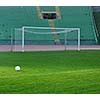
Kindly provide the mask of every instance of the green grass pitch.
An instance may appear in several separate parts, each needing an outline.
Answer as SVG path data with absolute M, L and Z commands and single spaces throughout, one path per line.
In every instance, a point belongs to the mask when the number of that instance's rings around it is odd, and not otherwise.
M 1 52 L 0 55 L 0 93 L 25 93 L 43 93 L 41 94 L 47 93 L 51 93 L 55 94 L 55 93 L 59 94 L 66 93 L 72 93 L 85 94 L 96 93 L 94 94 L 100 93 L 100 52 L 99 50 L 97 51 L 58 51 L 30 52 L 22 52 L 24 53 L 18 52 L 5 52 Z M 16 72 L 15 70 L 15 66 L 17 65 L 21 66 L 21 70 L 20 72 Z

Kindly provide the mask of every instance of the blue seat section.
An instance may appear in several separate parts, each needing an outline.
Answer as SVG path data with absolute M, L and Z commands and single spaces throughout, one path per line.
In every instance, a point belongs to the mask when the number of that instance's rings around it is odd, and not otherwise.
M 36 8 L 34 5 L 33 7 L 31 6 L 28 7 L 24 6 L 25 7 L 20 6 L 12 7 L 7 7 L 3 6 L 1 7 L 0 8 L 0 44 L 11 44 L 11 39 L 13 39 L 13 41 L 20 41 L 20 42 L 17 43 L 19 44 L 21 43 L 21 32 L 15 32 L 15 28 L 20 28 L 23 26 L 44 27 L 50 27 L 49 24 L 48 20 L 41 19 L 38 17 L 38 13 Z M 55 27 L 64 28 L 80 28 L 81 30 L 81 44 L 84 45 L 92 45 L 97 44 L 96 38 L 96 34 L 93 21 L 91 12 L 91 8 L 86 6 L 82 7 L 83 6 L 78 7 L 64 6 L 60 6 L 59 9 L 60 9 L 61 19 L 55 19 L 54 21 Z M 25 33 L 25 43 L 28 44 L 54 44 L 54 36 L 50 34 L 46 35 L 41 34 L 39 35 L 26 32 Z M 77 37 L 75 32 L 71 32 L 70 35 L 67 36 L 68 42 L 69 44 L 73 44 L 76 43 L 76 39 Z M 55 7 L 54 6 L 49 7 L 43 6 L 41 8 L 42 11 L 55 11 Z M 64 43 L 64 34 L 59 34 L 59 38 L 62 44 Z M 40 32 L 46 32 L 46 30 L 37 30 Z M 15 35 L 16 33 L 17 35 Z M 16 38 L 14 37 L 16 36 Z M 52 33 L 52 30 L 51 31 Z

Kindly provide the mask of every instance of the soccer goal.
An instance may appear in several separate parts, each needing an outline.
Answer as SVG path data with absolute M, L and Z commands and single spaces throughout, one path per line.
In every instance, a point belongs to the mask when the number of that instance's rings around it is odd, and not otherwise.
M 59 28 L 43 27 L 34 27 L 24 26 L 21 28 L 16 28 L 15 31 L 15 36 L 14 34 L 15 40 L 15 51 L 23 51 L 21 52 L 28 51 L 40 51 L 55 50 L 80 50 L 80 28 Z

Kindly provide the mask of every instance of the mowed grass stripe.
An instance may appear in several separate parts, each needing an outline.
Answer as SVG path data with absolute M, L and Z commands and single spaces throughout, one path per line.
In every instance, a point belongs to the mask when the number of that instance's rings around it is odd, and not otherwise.
M 51 75 L 64 74 L 71 74 L 69 73 L 73 74 L 71 73 L 75 74 L 73 73 L 78 74 L 89 73 L 100 72 L 100 69 L 85 69 L 81 70 L 77 70 L 67 71 L 62 71 L 50 73 L 44 73 L 46 72 L 42 73 L 37 73 L 36 75 L 36 71 L 34 75 L 34 73 L 32 74 L 24 74 L 26 73 L 22 74 L 18 74 L 14 76 L 14 74 L 10 75 L 11 76 L 6 75 L 4 76 L 0 76 L 1 80 L 3 78 L 16 78 L 21 77 L 25 76 L 23 77 L 27 76 L 25 77 L 34 76 L 46 76 Z M 16 72 L 19 73 L 21 72 Z
M 14 89 L 16 89 L 20 91 L 20 89 L 22 89 L 21 92 L 26 90 L 26 88 L 30 89 L 32 88 L 34 89 L 30 92 L 33 93 L 41 93 L 42 90 L 45 94 L 47 90 L 46 89 L 48 86 L 48 91 L 47 93 L 51 93 L 50 90 L 51 89 L 52 89 L 56 90 L 51 92 L 55 93 L 59 93 L 58 91 L 59 91 L 58 87 L 60 86 L 61 89 L 61 87 L 63 88 L 67 88 L 67 90 L 60 93 L 67 93 L 69 92 L 67 91 L 73 90 L 72 93 L 76 93 L 76 90 L 79 94 L 79 90 L 81 94 L 83 92 L 88 93 L 86 90 L 88 90 L 90 93 L 89 89 L 91 90 L 90 86 L 91 87 L 94 88 L 91 86 L 100 86 L 100 78 L 96 76 L 100 75 L 99 74 L 99 71 L 95 70 L 94 71 L 92 70 L 93 73 L 92 74 L 90 69 L 90 71 L 88 70 L 89 71 L 85 71 L 86 72 L 84 76 L 84 71 L 80 71 L 82 72 L 78 71 L 78 74 L 76 70 L 76 73 L 72 71 L 72 73 L 62 73 L 55 75 L 57 74 L 54 74 L 46 76 L 42 76 L 38 77 L 38 76 L 24 77 L 24 79 L 28 80 L 27 81 L 26 80 L 24 84 L 24 81 L 18 84 L 17 82 L 19 79 L 15 79 L 14 81 L 16 80 L 16 84 L 14 83 L 10 85 L 0 85 L 1 90 L 2 89 L 5 88 L 9 88 L 12 94 L 14 90 L 15 91 Z M 36 87 L 34 86 L 40 86 L 36 88 L 38 89 L 36 91 L 35 89 Z M 83 90 L 80 88 L 84 88 Z M 75 88 L 76 86 L 77 88 L 77 89 Z M 30 80 L 31 78 L 31 82 Z M 69 93 L 71 93 L 70 91 Z M 55 86 L 57 87 L 54 87 Z M 26 92 L 27 94 L 27 91 Z M 99 94 L 99 91 L 98 92 Z
M 100 51 L 65 51 L 50 51 L 46 52 L 26 52 L 22 53 L 18 52 L 12 53 L 0 53 L 0 93 L 100 93 Z M 14 69 L 14 68 L 16 65 L 20 65 L 21 66 L 21 70 L 20 72 L 16 72 Z

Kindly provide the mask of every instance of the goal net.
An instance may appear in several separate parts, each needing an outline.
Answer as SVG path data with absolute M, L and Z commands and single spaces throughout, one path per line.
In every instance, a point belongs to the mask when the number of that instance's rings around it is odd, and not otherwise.
M 43 27 L 29 27 L 25 26 L 21 28 L 17 28 L 15 29 L 14 42 L 15 40 L 14 45 L 14 51 L 39 51 L 56 50 L 80 50 L 80 28 L 59 28 Z

